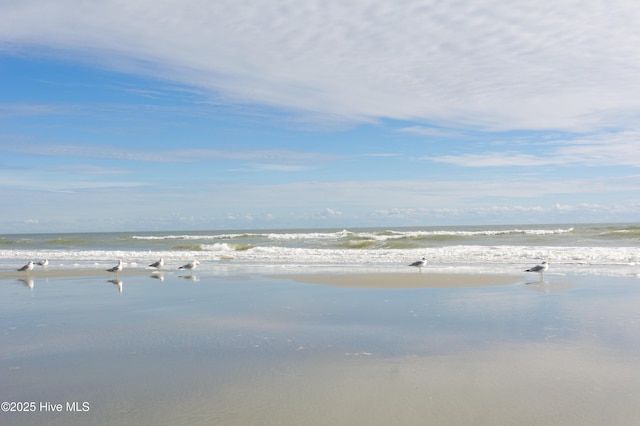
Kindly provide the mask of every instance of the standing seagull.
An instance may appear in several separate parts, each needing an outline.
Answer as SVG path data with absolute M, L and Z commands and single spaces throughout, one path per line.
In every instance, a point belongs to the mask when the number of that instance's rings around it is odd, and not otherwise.
M 33 261 L 29 260 L 27 264 L 18 269 L 18 271 L 25 271 L 28 273 L 33 269 L 34 265 Z
M 540 274 L 540 279 L 543 280 L 543 276 L 544 272 L 548 270 L 549 266 L 549 264 L 545 261 L 544 260 L 541 264 L 537 265 L 526 270 L 524 271 L 527 272 L 539 272 Z
M 158 269 L 162 267 L 164 265 L 164 261 L 162 257 L 159 260 L 149 265 L 149 267 L 158 268 Z
M 109 272 L 115 272 L 117 277 L 119 272 L 123 270 L 122 260 L 118 260 L 118 264 L 115 266 L 107 270 Z
M 45 267 L 49 264 L 49 263 L 48 259 L 43 259 L 45 260 L 42 260 L 36 263 L 38 265 L 44 268 Z
M 423 266 L 424 267 L 427 263 L 427 261 L 425 257 L 421 257 L 423 258 L 410 264 L 409 266 L 416 267 L 421 271 Z
M 178 269 L 186 269 L 192 271 L 197 268 L 197 266 L 201 263 L 197 260 L 193 260 L 193 261 L 188 263 L 184 265 L 179 267 Z

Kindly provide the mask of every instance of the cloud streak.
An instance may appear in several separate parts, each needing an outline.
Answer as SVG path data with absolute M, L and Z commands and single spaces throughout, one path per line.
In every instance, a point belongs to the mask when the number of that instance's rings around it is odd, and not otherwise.
M 276 161 L 288 163 L 309 163 L 333 160 L 341 157 L 337 155 L 313 152 L 285 150 L 258 150 L 234 151 L 190 148 L 178 150 L 167 149 L 149 150 L 138 150 L 112 146 L 104 146 L 57 143 L 39 143 L 33 144 L 16 143 L 0 145 L 0 149 L 6 152 L 70 158 L 86 158 L 119 160 L 158 163 L 194 163 L 206 161 L 227 160 L 234 161 L 268 163 L 262 167 L 276 169 L 279 165 L 270 163 Z M 286 168 L 291 171 L 300 166 L 289 164 L 284 164 L 279 167 Z
M 526 153 L 515 150 L 505 150 L 488 152 L 457 154 L 425 157 L 421 159 L 430 161 L 450 164 L 465 167 L 531 167 L 552 165 L 557 166 L 612 166 L 616 165 L 623 166 L 640 167 L 640 151 L 638 147 L 640 143 L 640 132 L 634 131 L 607 133 L 578 137 L 571 139 L 546 140 L 532 143 L 535 153 Z
M 0 8 L 4 23 L 0 31 L 0 41 L 5 51 L 20 46 L 52 48 L 60 55 L 81 52 L 88 60 L 119 69 L 155 76 L 209 91 L 211 96 L 239 102 L 267 105 L 305 114 L 348 117 L 354 122 L 381 118 L 408 119 L 454 127 L 463 125 L 486 130 L 531 129 L 560 129 L 572 131 L 592 131 L 612 127 L 632 127 L 640 112 L 640 97 L 634 88 L 640 87 L 640 4 L 631 0 L 617 0 L 605 7 L 598 1 L 539 3 L 494 0 L 404 1 L 400 4 L 366 0 L 285 0 L 253 2 L 191 0 L 177 3 L 145 0 L 89 2 L 7 1 Z

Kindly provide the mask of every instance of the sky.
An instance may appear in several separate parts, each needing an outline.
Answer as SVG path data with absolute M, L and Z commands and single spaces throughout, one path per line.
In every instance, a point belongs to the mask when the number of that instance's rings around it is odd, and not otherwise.
M 640 212 L 640 3 L 635 0 L 476 0 L 393 0 L 215 0 L 3 0 L 0 4 L 0 233 L 172 230 L 383 227 L 602 222 L 638 222 Z

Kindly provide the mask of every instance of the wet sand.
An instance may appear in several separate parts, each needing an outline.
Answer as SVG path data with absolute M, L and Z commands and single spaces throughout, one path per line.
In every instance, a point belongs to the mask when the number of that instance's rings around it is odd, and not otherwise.
M 46 269 L 34 268 L 31 272 L 7 271 L 0 271 L 0 280 L 7 279 L 28 279 L 57 278 L 99 277 L 101 276 L 108 277 L 116 277 L 116 274 L 103 269 L 89 269 L 85 268 L 81 269 L 72 268 L 64 269 Z M 158 271 L 154 269 L 133 268 L 127 268 L 117 274 L 117 277 L 142 275 Z
M 330 274 L 296 274 L 275 276 L 275 278 L 295 280 L 301 282 L 355 288 L 403 289 L 416 288 L 459 288 L 513 284 L 522 280 L 516 275 L 448 274 L 416 273 L 404 273 Z
M 278 279 L 286 279 L 301 282 L 355 288 L 396 288 L 400 289 L 421 288 L 459 288 L 483 286 L 504 285 L 516 283 L 523 280 L 519 276 L 506 274 L 502 275 L 494 274 L 461 274 L 407 273 L 394 273 L 383 272 L 379 273 L 368 273 L 342 274 L 338 273 L 284 274 L 272 275 L 271 278 Z M 73 269 L 49 269 L 33 270 L 28 273 L 15 271 L 0 271 L 0 279 L 25 279 L 99 277 L 110 277 L 115 278 L 116 274 L 97 269 Z M 179 272 L 175 269 L 167 270 L 159 270 L 147 268 L 126 268 L 116 276 L 120 277 L 165 273 L 169 274 Z M 201 271 L 197 270 L 193 272 L 200 275 Z
M 549 275 L 544 283 L 524 284 L 519 276 L 498 276 L 410 274 L 340 274 L 221 277 L 207 271 L 188 273 L 167 270 L 163 281 L 152 279 L 151 270 L 140 268 L 120 272 L 121 286 L 113 286 L 114 274 L 100 271 L 32 271 L 33 286 L 25 288 L 22 275 L 0 279 L 0 393 L 1 400 L 64 403 L 65 412 L 0 412 L 2 425 L 97 425 L 120 424 L 163 425 L 341 425 L 354 424 L 455 425 L 640 424 L 640 324 L 637 307 L 640 303 L 638 279 Z M 88 412 L 67 412 L 66 402 L 88 403 Z

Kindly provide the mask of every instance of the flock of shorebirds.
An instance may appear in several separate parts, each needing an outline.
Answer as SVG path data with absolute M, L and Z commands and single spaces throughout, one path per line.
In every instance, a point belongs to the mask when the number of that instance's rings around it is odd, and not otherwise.
M 540 273 L 540 278 L 543 279 L 545 270 L 546 272 L 549 268 L 549 262 L 543 261 L 542 263 L 525 270 L 525 272 L 536 272 Z M 427 265 L 427 261 L 425 257 L 422 257 L 421 259 L 410 264 L 409 266 L 416 267 L 422 270 L 423 267 Z
M 44 267 L 49 264 L 48 259 L 44 259 L 44 260 L 37 262 L 30 261 L 25 265 L 18 269 L 18 271 L 23 271 L 30 272 L 34 267 L 34 265 L 38 265 Z M 544 272 L 548 270 L 550 264 L 545 261 L 540 264 L 525 270 L 525 272 L 539 272 L 542 280 Z M 194 260 L 178 268 L 179 269 L 193 271 L 200 264 L 198 260 Z M 409 266 L 419 268 L 421 272 L 423 267 L 427 265 L 426 257 L 422 257 L 421 259 L 410 264 Z M 123 270 L 123 263 L 119 259 L 117 265 L 106 270 L 109 272 L 116 273 L 116 275 Z M 164 267 L 164 259 L 160 258 L 159 260 L 147 266 L 158 269 Z
M 20 271 L 24 271 L 28 272 L 32 270 L 33 269 L 35 265 L 46 267 L 49 263 L 48 259 L 43 259 L 45 260 L 37 261 L 39 262 L 27 261 L 29 262 L 17 270 Z
M 179 269 L 192 271 L 197 268 L 200 263 L 197 259 L 192 261 L 177 268 Z M 119 259 L 117 265 L 111 268 L 107 269 L 108 272 L 112 272 L 117 274 L 123 270 L 123 263 Z M 164 259 L 160 258 L 159 260 L 147 266 L 154 268 L 161 269 L 164 265 Z
M 28 261 L 28 263 L 21 267 L 16 270 L 23 272 L 29 272 L 33 269 L 35 265 L 46 267 L 49 263 L 48 258 L 38 262 Z M 179 267 L 178 269 L 192 271 L 197 268 L 200 263 L 197 259 Z M 106 270 L 107 272 L 111 272 L 117 274 L 123 270 L 123 262 L 120 260 L 118 260 L 117 264 L 113 267 Z M 160 258 L 159 260 L 147 266 L 154 268 L 159 269 L 164 266 L 164 259 Z

